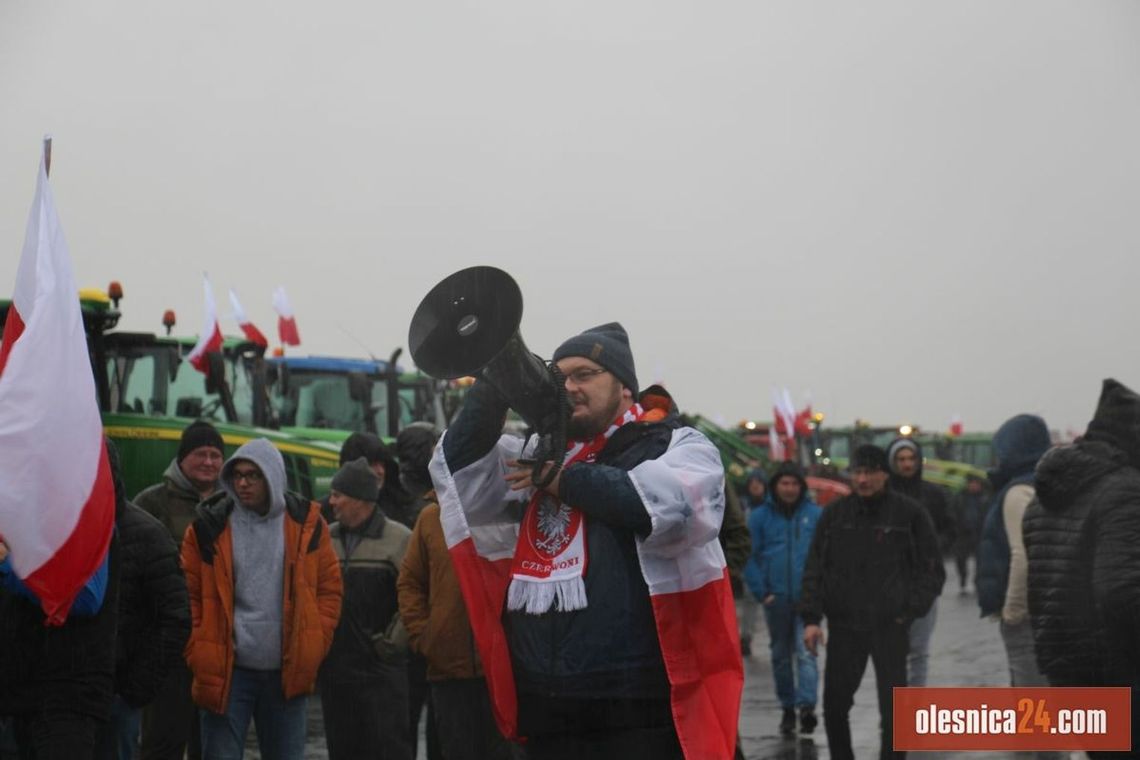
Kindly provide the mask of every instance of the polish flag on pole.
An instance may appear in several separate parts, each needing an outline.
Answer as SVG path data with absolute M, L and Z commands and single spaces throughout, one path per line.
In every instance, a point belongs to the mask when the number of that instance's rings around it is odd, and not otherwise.
M 79 591 L 105 559 L 113 529 L 115 497 L 78 297 L 69 254 L 49 184 L 50 140 L 46 142 L 13 294 L 0 345 L 0 465 L 0 533 L 9 547 L 13 569 L 40 601 L 48 625 L 62 625 Z
M 280 341 L 283 345 L 300 346 L 300 338 L 293 311 L 283 286 L 279 286 L 273 293 L 273 305 L 279 316 L 278 327 Z
M 235 318 L 243 332 L 249 340 L 259 346 L 264 347 L 268 347 L 268 340 L 264 335 L 248 318 L 238 299 L 234 290 L 230 288 L 229 293 L 230 301 L 233 309 Z
M 950 421 L 949 432 L 951 436 L 959 436 L 963 434 L 964 428 L 962 419 L 959 414 L 955 414 Z
M 217 319 L 217 310 L 212 290 L 207 275 L 203 272 L 204 284 L 204 318 L 203 327 L 197 342 L 188 355 L 189 362 L 199 371 L 203 373 L 207 373 L 207 354 L 220 351 L 223 344 L 223 337 Z

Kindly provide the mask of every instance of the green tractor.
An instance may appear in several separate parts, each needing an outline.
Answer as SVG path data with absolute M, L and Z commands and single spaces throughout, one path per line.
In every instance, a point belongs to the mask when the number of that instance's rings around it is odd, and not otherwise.
M 271 380 L 267 385 L 273 416 L 283 430 L 305 438 L 341 443 L 351 432 L 370 432 L 390 442 L 400 430 L 413 423 L 427 423 L 441 431 L 456 414 L 465 389 L 462 383 L 436 380 L 418 372 L 407 372 L 400 369 L 396 362 L 402 351 L 398 350 L 387 360 L 313 356 L 303 357 L 275 357 L 265 360 Z
M 289 488 L 313 499 L 325 494 L 338 466 L 339 446 L 272 430 L 261 348 L 247 341 L 226 340 L 221 352 L 208 355 L 208 371 L 204 376 L 186 361 L 195 341 L 146 333 L 115 331 L 121 313 L 104 290 L 84 289 L 80 293 L 82 315 L 105 432 L 118 445 L 123 465 L 123 479 L 129 497 L 162 479 L 163 472 L 175 457 L 183 429 L 195 419 L 206 419 L 216 426 L 223 438 L 228 457 L 237 447 L 259 436 L 269 439 L 284 456 Z M 11 302 L 0 299 L 0 329 L 6 317 Z

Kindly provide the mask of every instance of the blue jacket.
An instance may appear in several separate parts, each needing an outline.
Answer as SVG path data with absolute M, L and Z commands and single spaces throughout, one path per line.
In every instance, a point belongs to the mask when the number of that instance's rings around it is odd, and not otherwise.
M 816 527 L 822 514 L 822 509 L 805 495 L 789 516 L 776 507 L 771 498 L 749 514 L 748 523 L 752 538 L 753 552 L 745 569 L 745 579 L 751 592 L 761 601 L 770 593 L 782 599 L 798 601 L 801 593 L 803 572 Z

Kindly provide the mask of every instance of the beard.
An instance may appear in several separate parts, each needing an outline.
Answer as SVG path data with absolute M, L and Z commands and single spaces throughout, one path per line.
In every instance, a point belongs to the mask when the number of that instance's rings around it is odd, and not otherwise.
M 621 386 L 617 384 L 615 393 L 605 400 L 600 410 L 576 417 L 571 417 L 567 429 L 569 438 L 576 440 L 589 440 L 604 432 L 616 418 L 621 405 Z

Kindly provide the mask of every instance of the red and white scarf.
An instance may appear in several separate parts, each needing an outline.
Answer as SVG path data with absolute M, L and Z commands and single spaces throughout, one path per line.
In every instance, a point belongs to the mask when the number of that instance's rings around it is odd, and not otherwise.
M 588 563 L 586 536 L 586 515 L 580 510 L 564 503 L 544 490 L 536 490 L 526 508 L 511 566 L 511 578 L 507 600 L 508 610 L 524 610 L 532 615 L 546 613 L 557 601 L 557 609 L 564 611 L 584 609 L 587 605 L 584 577 Z M 607 430 L 588 441 L 573 440 L 569 442 L 563 468 L 579 462 L 593 463 L 612 435 L 623 425 L 640 420 L 646 414 L 640 404 L 636 404 L 616 419 Z

